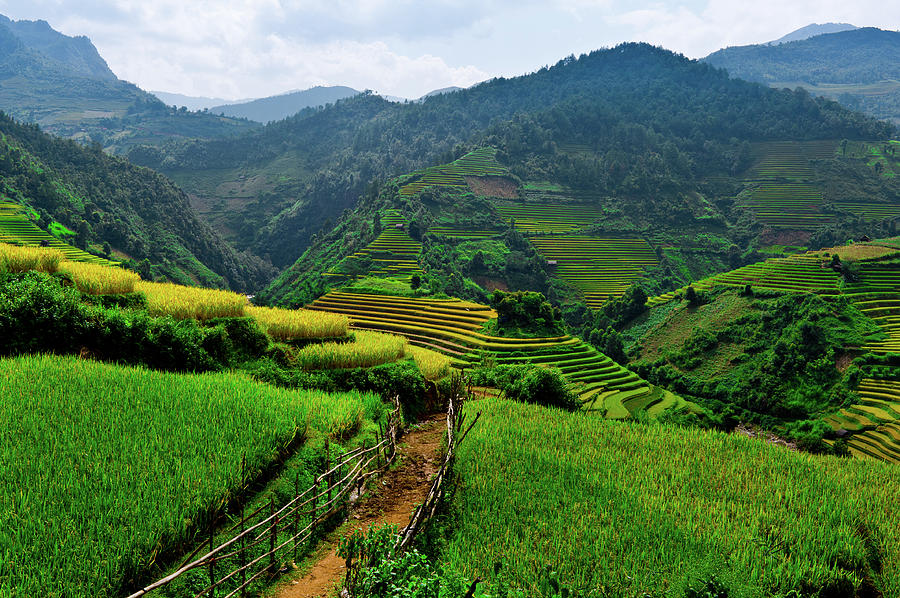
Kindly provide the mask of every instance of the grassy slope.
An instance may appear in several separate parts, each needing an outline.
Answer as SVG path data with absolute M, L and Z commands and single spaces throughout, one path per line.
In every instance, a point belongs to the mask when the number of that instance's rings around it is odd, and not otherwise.
M 717 574 L 734 597 L 778 596 L 792 589 L 831 589 L 829 596 L 853 596 L 853 587 L 874 586 L 884 597 L 900 594 L 900 538 L 896 524 L 900 517 L 900 470 L 889 465 L 819 457 L 787 451 L 738 436 L 661 426 L 609 422 L 490 398 L 467 405 L 467 411 L 483 415 L 459 451 L 456 469 L 463 481 L 451 505 L 452 531 L 441 556 L 451 570 L 470 579 L 478 575 L 494 583 L 493 564 L 501 561 L 506 582 L 530 595 L 538 594 L 545 566 L 558 573 L 562 585 L 586 595 L 592 589 L 599 595 L 683 596 L 685 586 Z
M 236 374 L 178 375 L 100 364 L 68 357 L 33 356 L 0 360 L 0 453 L 4 464 L 0 476 L 0 596 L 52 595 L 107 596 L 118 594 L 124 581 L 154 560 L 155 555 L 189 539 L 189 533 L 292 442 L 323 431 L 344 435 L 361 423 L 364 409 L 361 396 L 286 391 L 260 384 Z M 246 455 L 247 469 L 242 473 L 241 458 Z

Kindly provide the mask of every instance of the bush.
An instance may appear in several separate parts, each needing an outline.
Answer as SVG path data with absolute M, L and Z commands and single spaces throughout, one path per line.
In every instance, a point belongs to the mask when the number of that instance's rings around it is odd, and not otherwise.
M 516 401 L 573 410 L 578 409 L 581 405 L 575 395 L 569 388 L 560 370 L 556 368 L 549 368 L 531 364 L 501 366 L 477 368 L 470 373 L 471 384 L 499 388 L 508 398 Z

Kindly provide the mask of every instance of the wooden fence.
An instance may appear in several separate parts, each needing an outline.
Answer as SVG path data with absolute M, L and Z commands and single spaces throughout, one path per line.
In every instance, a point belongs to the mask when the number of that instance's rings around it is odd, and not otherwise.
M 443 463 L 436 474 L 428 493 L 422 504 L 417 507 L 408 525 L 400 532 L 396 545 L 398 549 L 403 550 L 409 547 L 414 539 L 416 534 L 425 522 L 434 516 L 444 496 L 445 480 L 451 471 L 457 448 L 478 420 L 481 414 L 479 411 L 469 426 L 464 429 L 465 423 L 465 417 L 463 413 L 463 406 L 466 400 L 474 395 L 470 388 L 465 388 L 465 379 L 461 375 L 450 382 L 458 387 L 450 390 L 447 414 L 447 448 Z
M 340 455 L 333 465 L 328 462 L 327 451 L 325 471 L 316 477 L 313 485 L 297 494 L 279 509 L 273 500 L 247 515 L 242 514 L 228 533 L 237 533 L 216 547 L 211 533 L 209 543 L 200 546 L 176 571 L 132 594 L 127 598 L 137 598 L 169 585 L 190 572 L 206 570 L 205 587 L 194 594 L 195 598 L 205 596 L 209 598 L 246 596 L 248 588 L 256 581 L 276 575 L 290 559 L 297 559 L 299 550 L 308 542 L 314 541 L 317 528 L 347 505 L 354 488 L 358 497 L 366 480 L 394 461 L 400 422 L 399 405 L 389 417 L 387 429 L 379 432 L 378 441 L 374 446 L 358 448 Z M 208 551 L 200 557 L 194 558 L 205 546 Z

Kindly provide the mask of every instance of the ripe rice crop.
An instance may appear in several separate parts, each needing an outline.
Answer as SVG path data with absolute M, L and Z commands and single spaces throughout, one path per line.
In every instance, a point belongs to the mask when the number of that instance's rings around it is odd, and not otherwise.
M 168 283 L 158 283 L 139 281 L 135 286 L 135 290 L 144 293 L 147 299 L 148 311 L 153 315 L 169 315 L 177 319 L 190 318 L 200 320 L 224 317 L 241 317 L 245 315 L 245 308 L 249 303 L 246 296 L 228 291 L 184 286 Z
M 481 411 L 481 418 L 458 449 L 455 470 L 462 479 L 451 506 L 454 527 L 441 559 L 452 573 L 496 583 L 494 563 L 501 562 L 504 581 L 527 596 L 543 595 L 539 586 L 547 571 L 557 571 L 560 584 L 575 595 L 634 596 L 685 596 L 687 586 L 717 576 L 728 589 L 728 595 L 749 598 L 784 596 L 795 589 L 807 595 L 900 597 L 900 469 L 889 464 L 797 453 L 741 436 L 667 426 L 613 422 L 495 399 L 485 399 L 467 404 L 470 417 Z
M 0 243 L 0 272 L 22 272 L 32 270 L 37 270 L 45 272 L 55 272 L 64 258 L 63 253 L 57 249 L 34 247 L 26 247 Z
M 254 382 L 245 376 L 230 373 L 181 375 L 104 364 L 68 357 L 30 356 L 0 360 L 0 529 L 0 595 L 5 597 L 48 596 L 121 596 L 125 582 L 153 562 L 160 553 L 193 539 L 196 527 L 229 496 L 273 461 L 279 450 L 317 430 L 347 432 L 359 423 L 367 397 L 355 393 L 327 394 L 315 391 L 290 391 Z M 242 480 L 241 458 L 245 456 L 247 466 Z
M 412 346 L 407 347 L 407 353 L 413 357 L 419 369 L 424 377 L 429 380 L 438 380 L 449 375 L 451 366 L 451 360 L 446 356 L 431 350 L 420 347 Z
M 130 293 L 134 291 L 135 285 L 140 279 L 140 275 L 122 268 L 78 262 L 64 262 L 59 265 L 59 270 L 68 273 L 72 276 L 79 291 L 93 295 Z
M 406 356 L 407 340 L 401 336 L 365 331 L 355 331 L 355 341 L 347 343 L 338 343 L 330 342 L 309 345 L 298 350 L 295 355 L 297 365 L 306 370 L 331 369 L 340 369 L 375 366 L 400 360 Z
M 263 307 L 248 305 L 245 309 L 246 314 L 256 319 L 267 333 L 274 339 L 284 341 L 298 339 L 329 338 L 339 338 L 347 336 L 349 321 L 347 316 L 303 309 L 293 310 Z

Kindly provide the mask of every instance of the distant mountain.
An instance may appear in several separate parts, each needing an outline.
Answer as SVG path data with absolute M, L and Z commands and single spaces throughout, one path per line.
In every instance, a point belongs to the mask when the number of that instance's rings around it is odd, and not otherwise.
M 433 96 L 447 93 L 451 93 L 462 90 L 463 88 L 456 86 L 451 86 L 443 88 L 434 90 L 424 95 L 421 99 Z
M 88 38 L 66 36 L 54 30 L 44 21 L 13 21 L 0 14 L 0 110 L 22 121 L 36 123 L 53 134 L 86 142 L 98 142 L 110 151 L 123 152 L 136 143 L 155 143 L 171 137 L 190 137 L 209 138 L 232 134 L 257 127 L 255 123 L 212 115 L 171 109 L 156 97 L 115 76 Z
M 858 29 L 856 26 L 845 23 L 832 23 L 818 24 L 814 23 L 796 30 L 776 40 L 770 42 L 766 45 L 777 45 L 794 41 L 801 41 L 819 35 Z
M 217 106 L 210 108 L 210 113 L 239 118 L 244 118 L 254 121 L 264 123 L 281 120 L 297 113 L 306 108 L 322 106 L 360 94 L 357 90 L 343 86 L 336 86 L 328 87 L 318 86 L 302 91 L 297 91 L 240 103 L 235 103 Z
M 234 101 L 230 101 L 223 98 L 214 98 L 198 96 L 190 96 L 178 93 L 155 91 L 150 91 L 158 98 L 168 106 L 185 107 L 191 111 L 207 109 L 228 104 L 240 103 L 243 100 Z
M 712 67 L 645 44 L 628 44 L 559 63 L 522 77 L 493 79 L 465 90 L 431 96 L 421 102 L 391 103 L 373 94 L 361 94 L 320 110 L 310 109 L 242 137 L 204 142 L 177 142 L 158 148 L 135 148 L 128 156 L 136 163 L 162 170 L 190 193 L 193 206 L 237 248 L 248 250 L 282 268 L 291 264 L 323 229 L 327 232 L 345 208 L 353 208 L 377 181 L 455 159 L 462 150 L 511 138 L 499 155 L 538 151 L 532 163 L 527 155 L 511 171 L 521 178 L 549 159 L 590 198 L 619 194 L 630 199 L 661 194 L 670 199 L 658 204 L 667 215 L 689 196 L 694 197 L 693 168 L 727 174 L 750 155 L 749 142 L 791 139 L 884 139 L 893 128 L 803 94 L 768 89 L 733 78 Z
M 774 87 L 804 87 L 814 94 L 829 97 L 850 108 L 863 111 L 875 117 L 900 123 L 900 32 L 869 28 L 861 28 L 835 33 L 817 35 L 808 39 L 773 45 L 755 45 L 727 48 L 713 53 L 702 60 L 712 65 L 726 69 L 733 76 L 764 83 Z

